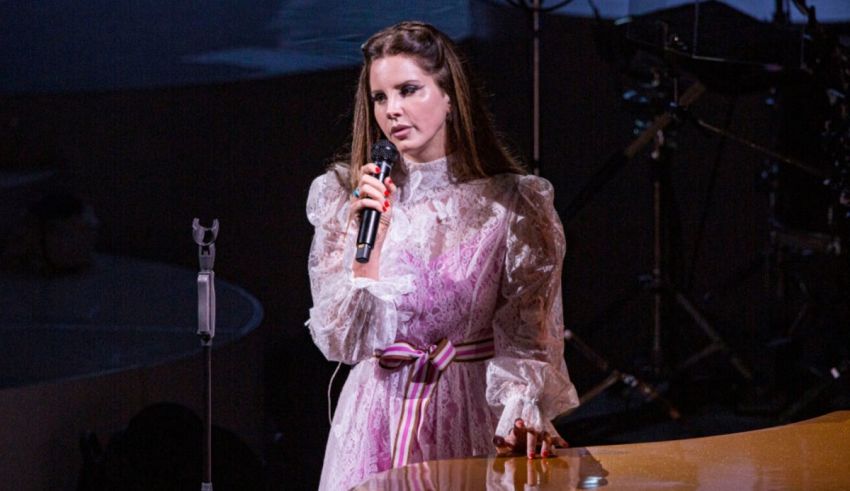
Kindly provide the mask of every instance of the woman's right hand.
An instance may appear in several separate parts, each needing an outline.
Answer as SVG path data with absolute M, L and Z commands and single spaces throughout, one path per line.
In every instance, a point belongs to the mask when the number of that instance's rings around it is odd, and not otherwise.
M 350 210 L 353 216 L 357 216 L 364 208 L 370 208 L 382 213 L 382 218 L 385 213 L 389 212 L 390 204 L 389 198 L 396 188 L 388 176 L 383 183 L 376 176 L 380 173 L 380 169 L 375 163 L 369 163 L 362 167 L 360 180 L 351 204 Z
M 361 212 L 365 209 L 373 209 L 381 213 L 381 217 L 372 254 L 372 260 L 365 264 L 359 266 L 377 265 L 381 247 L 390 223 L 392 211 L 391 197 L 398 190 L 389 176 L 382 183 L 376 176 L 380 174 L 380 169 L 374 162 L 362 166 L 361 174 L 356 195 L 352 195 L 350 210 L 351 217 L 359 219 Z M 373 268 L 355 267 L 355 275 L 362 276 L 377 277 L 377 268 L 373 273 L 365 271 Z M 358 270 L 365 274 L 357 274 Z

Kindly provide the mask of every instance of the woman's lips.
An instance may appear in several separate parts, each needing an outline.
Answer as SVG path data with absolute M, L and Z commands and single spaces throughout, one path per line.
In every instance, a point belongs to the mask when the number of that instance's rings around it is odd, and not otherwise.
M 410 132 L 411 127 L 404 125 L 399 125 L 399 126 L 392 128 L 391 131 L 392 134 L 395 138 L 402 139 L 406 138 Z

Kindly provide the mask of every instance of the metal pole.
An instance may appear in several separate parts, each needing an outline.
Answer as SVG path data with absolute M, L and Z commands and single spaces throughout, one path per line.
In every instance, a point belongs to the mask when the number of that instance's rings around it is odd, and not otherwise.
M 204 389 L 204 402 L 205 406 L 204 423 L 204 458 L 201 491 L 212 491 L 212 413 L 211 380 L 211 345 L 204 345 L 202 349 L 204 361 L 204 378 L 205 382 Z
M 540 27 L 541 5 L 540 0 L 534 0 L 532 11 L 532 20 L 533 42 L 532 52 L 533 94 L 532 151 L 532 172 L 536 175 L 541 175 L 540 148 Z

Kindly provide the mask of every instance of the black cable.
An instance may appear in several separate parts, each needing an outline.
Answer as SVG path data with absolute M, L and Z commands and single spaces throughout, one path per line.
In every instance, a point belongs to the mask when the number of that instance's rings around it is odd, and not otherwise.
M 721 163 L 727 140 L 726 138 L 722 138 L 718 146 L 712 167 L 708 186 L 706 190 L 693 250 L 687 280 L 682 291 L 689 292 L 693 284 L 695 276 L 696 266 L 701 252 L 708 215 L 712 204 L 714 191 L 716 187 L 720 164 Z M 733 96 L 728 107 L 724 123 L 724 131 L 728 131 L 737 105 L 737 96 Z
M 601 15 L 599 10 L 598 7 L 594 1 L 595 0 L 588 0 L 588 4 L 593 12 L 594 18 L 597 21 L 601 21 Z
M 629 159 L 625 156 L 623 152 L 619 151 L 608 157 L 601 167 L 589 178 L 587 182 L 570 202 L 564 210 L 559 210 L 564 224 L 569 224 L 587 204 L 589 204 L 601 189 L 616 176 L 623 166 L 625 166 Z
M 563 0 L 563 1 L 553 6 L 545 8 L 541 7 L 541 12 L 547 13 L 556 10 L 569 4 L 574 0 Z
M 550 7 L 542 7 L 535 9 L 532 3 L 529 2 L 532 0 L 519 1 L 521 0 L 504 0 L 510 5 L 532 12 L 537 10 L 542 13 L 547 13 L 563 7 L 573 2 L 575 0 L 564 0 Z M 495 6 L 500 6 L 498 1 L 479 0 Z
M 811 8 L 807 6 L 805 0 L 791 0 L 797 10 L 808 19 L 812 16 L 812 12 Z
M 505 6 L 502 0 L 475 0 L 481 3 L 497 8 L 501 8 Z M 520 8 L 524 8 L 524 5 L 517 0 L 503 0 L 512 6 Z

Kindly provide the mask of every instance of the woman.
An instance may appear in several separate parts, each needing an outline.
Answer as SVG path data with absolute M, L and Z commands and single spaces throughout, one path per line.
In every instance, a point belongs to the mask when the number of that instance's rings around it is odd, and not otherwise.
M 375 34 L 363 45 L 364 61 L 356 96 L 350 162 L 337 165 L 313 182 L 308 199 L 307 214 L 316 231 L 308 261 L 314 305 L 310 312 L 310 329 L 315 343 L 328 359 L 355 365 L 343 387 L 327 445 L 321 483 L 322 489 L 347 489 L 379 471 L 419 461 L 492 454 L 494 435 L 507 435 L 519 417 L 531 428 L 556 434 L 549 419 L 578 403 L 563 360 L 563 334 L 560 279 L 565 246 L 561 224 L 553 207 L 553 190 L 546 180 L 525 174 L 498 141 L 483 105 L 451 40 L 430 25 L 406 21 Z M 363 264 L 353 261 L 360 211 L 370 208 L 383 213 L 370 262 Z M 388 138 L 402 156 L 385 183 L 375 178 L 376 165 L 369 162 L 369 148 L 379 138 Z

